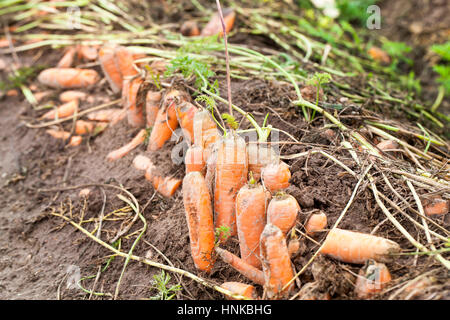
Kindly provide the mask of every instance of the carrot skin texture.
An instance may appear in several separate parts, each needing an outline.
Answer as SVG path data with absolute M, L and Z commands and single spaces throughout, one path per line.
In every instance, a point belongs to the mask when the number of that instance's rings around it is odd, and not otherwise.
M 279 162 L 279 158 L 278 156 L 271 146 L 266 146 L 268 145 L 250 143 L 248 146 L 248 155 L 249 171 L 251 171 L 254 179 L 257 181 L 259 181 L 261 174 L 263 168 L 271 163 Z
M 140 87 L 143 82 L 142 78 L 136 78 L 132 80 L 124 80 L 122 97 L 123 99 L 124 108 L 127 110 L 127 116 L 128 124 L 134 127 L 143 127 L 145 124 L 143 105 L 137 103 L 137 95 Z
M 53 88 L 63 89 L 70 88 L 84 88 L 92 85 L 96 83 L 100 80 L 100 76 L 95 70 L 89 69 L 67 68 L 49 68 L 41 72 L 38 77 L 38 81 L 43 84 Z
M 389 262 L 388 253 L 396 253 L 400 251 L 400 247 L 396 242 L 380 237 L 368 234 L 335 228 L 329 232 L 322 248 L 321 253 L 327 255 L 344 262 L 356 264 L 362 264 L 371 259 L 382 262 Z
M 305 226 L 306 233 L 309 235 L 314 235 L 316 232 L 321 231 L 326 227 L 327 223 L 327 216 L 322 212 L 316 214 L 312 214 Z
M 79 106 L 78 100 L 72 100 L 62 105 L 55 109 L 49 111 L 42 116 L 41 119 L 58 119 L 67 117 L 71 116 L 76 112 L 78 111 L 78 104 Z
M 286 297 L 293 286 L 293 284 L 289 285 L 286 289 L 282 290 L 282 289 L 294 276 L 286 241 L 286 239 L 282 231 L 275 225 L 267 223 L 261 236 L 261 244 L 260 244 L 263 269 L 265 280 L 265 287 L 268 299 L 273 299 Z
M 188 102 L 185 102 L 176 109 L 177 111 L 177 117 L 178 121 L 183 133 L 183 135 L 186 139 L 188 144 L 192 144 L 194 136 L 193 129 L 193 121 L 195 114 L 198 110 L 194 105 Z
M 258 299 L 258 298 L 255 287 L 251 285 L 242 283 L 240 282 L 234 282 L 230 281 L 232 282 L 226 282 L 221 285 L 221 287 L 235 294 L 240 295 L 247 298 L 251 300 L 255 300 Z M 237 300 L 235 299 L 227 296 L 226 299 L 231 300 Z
M 151 127 L 154 125 L 159 108 L 161 99 L 161 93 L 152 91 L 148 91 L 146 97 L 146 123 L 147 127 Z
M 126 110 L 122 109 L 102 109 L 104 110 L 100 110 L 89 113 L 87 116 L 88 119 L 94 121 L 105 122 L 109 122 L 112 124 L 116 123 L 121 120 L 126 116 Z
M 134 60 L 133 55 L 127 48 L 120 46 L 115 48 L 115 53 L 114 51 L 115 59 L 116 63 L 121 74 L 123 78 L 136 75 L 138 72 L 133 66 L 133 62 Z
M 69 139 L 70 135 L 70 132 L 68 132 L 60 130 L 51 129 L 47 129 L 46 132 L 47 133 L 56 139 L 60 139 L 65 140 Z
M 70 146 L 78 146 L 80 145 L 82 141 L 82 137 L 78 135 L 74 136 L 72 136 L 69 143 L 67 144 Z
M 98 58 L 103 72 L 110 86 L 114 93 L 119 93 L 122 88 L 123 82 L 123 77 L 121 71 L 116 63 L 115 54 L 115 48 L 111 46 L 105 46 L 100 49 L 98 53 Z
M 230 134 L 219 142 L 218 141 L 217 158 L 215 172 L 214 205 L 215 217 L 215 224 L 216 228 L 223 226 L 228 227 L 230 232 L 230 236 L 237 235 L 236 216 L 236 209 L 235 202 L 236 196 L 240 188 L 245 185 L 247 180 L 248 168 L 248 162 L 246 144 L 243 138 Z M 221 241 L 226 242 L 229 238 L 222 235 Z
M 193 145 L 188 148 L 185 155 L 185 159 L 186 173 L 192 172 L 195 171 L 201 172 L 203 174 L 205 173 L 206 165 L 203 156 L 203 148 Z
M 213 215 L 211 198 L 206 186 L 203 176 L 198 172 L 190 172 L 184 177 L 182 190 L 183 194 L 183 201 L 189 232 L 191 252 L 194 263 L 197 269 L 207 272 L 211 271 L 214 265 L 214 241 L 215 243 L 214 232 Z
M 264 273 L 260 270 L 247 263 L 243 260 L 237 256 L 227 250 L 217 247 L 216 248 L 216 253 L 220 256 L 223 261 L 227 263 L 237 271 L 239 272 L 247 278 L 257 284 L 264 285 L 265 282 L 264 277 Z
M 212 151 L 212 147 L 221 137 L 216 124 L 212 118 L 209 111 L 203 110 L 195 113 L 193 121 L 193 134 L 194 144 L 204 148 L 204 157 L 205 161 L 207 161 Z
M 262 176 L 263 182 L 265 186 L 269 191 L 273 193 L 280 190 L 288 188 L 290 184 L 288 180 L 292 177 L 288 165 L 281 161 L 279 162 L 270 164 L 264 167 L 262 171 Z
M 146 135 L 147 134 L 145 129 L 141 129 L 138 133 L 130 142 L 118 149 L 111 151 L 107 156 L 107 160 L 110 161 L 114 161 L 119 159 L 123 157 L 128 154 L 131 150 L 135 149 L 136 147 L 144 142 Z
M 60 94 L 59 98 L 61 102 L 66 103 L 76 99 L 81 100 L 85 100 L 87 96 L 87 94 L 83 92 L 79 91 L 69 90 Z
M 253 266 L 257 268 L 261 268 L 260 248 L 260 236 L 264 229 L 266 222 L 266 210 L 268 201 L 264 188 L 260 185 L 244 185 L 239 191 L 236 198 L 236 215 L 237 231 L 239 242 L 241 259 Z
M 280 196 L 275 196 L 269 203 L 267 211 L 267 222 L 277 226 L 285 234 L 295 225 L 298 214 L 301 210 L 299 205 L 296 199 L 290 195 L 284 194 Z
M 57 65 L 57 68 L 68 68 L 72 66 L 74 59 L 76 51 L 75 47 L 69 47 L 65 52 L 63 56 L 60 60 Z
M 174 195 L 176 191 L 182 183 L 182 180 L 174 178 L 166 177 L 165 178 L 159 177 L 155 177 L 153 181 L 154 181 L 154 188 L 162 195 L 166 197 L 170 197 Z M 158 182 L 156 182 L 155 184 L 156 178 Z

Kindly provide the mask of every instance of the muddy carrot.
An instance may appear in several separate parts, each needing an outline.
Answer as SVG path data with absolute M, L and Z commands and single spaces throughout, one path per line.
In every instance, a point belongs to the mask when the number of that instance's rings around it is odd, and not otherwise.
M 72 115 L 78 111 L 78 100 L 72 100 L 62 105 L 57 108 L 50 111 L 49 111 L 42 116 L 41 119 L 58 119 L 68 117 Z
M 181 25 L 180 30 L 181 34 L 184 36 L 188 36 L 188 37 L 201 35 L 200 34 L 200 31 L 197 22 L 192 20 L 188 20 L 190 21 L 186 21 Z
M 223 34 L 223 30 L 219 14 L 215 13 L 212 17 L 208 23 L 203 29 L 201 32 L 201 36 L 208 36 L 217 35 L 222 36 Z M 236 13 L 231 9 L 227 9 L 223 10 L 223 16 L 225 24 L 225 29 L 227 33 L 231 30 L 234 24 Z
M 156 91 L 148 91 L 146 97 L 146 123 L 147 127 L 153 127 L 160 106 L 161 98 L 161 93 Z
M 138 155 L 134 158 L 133 163 L 133 165 L 137 170 L 141 170 L 146 171 L 149 166 L 150 166 L 151 162 L 151 160 L 147 157 L 143 155 Z
M 237 256 L 227 250 L 217 247 L 216 248 L 216 253 L 220 256 L 223 261 L 227 263 L 237 271 L 250 280 L 257 284 L 264 285 L 265 281 L 264 280 L 264 273 L 260 270 L 249 264 Z
M 57 65 L 57 68 L 67 68 L 71 67 L 74 61 L 75 54 L 76 52 L 76 48 L 74 47 L 69 47 L 65 52 L 63 56 L 60 60 Z
M 110 86 L 114 93 L 120 92 L 122 88 L 123 78 L 121 71 L 116 63 L 115 54 L 115 48 L 111 46 L 105 46 L 100 49 L 98 53 L 98 58 L 103 72 Z
M 122 94 L 123 101 L 124 107 L 127 111 L 127 116 L 128 124 L 134 127 L 143 127 L 145 124 L 143 105 L 143 103 L 138 101 L 137 96 L 139 90 L 143 82 L 142 78 L 136 78 L 132 80 L 124 80 Z
M 87 96 L 87 94 L 81 91 L 71 90 L 70 90 L 62 92 L 59 96 L 59 100 L 64 103 L 67 102 L 78 99 L 79 100 L 85 100 Z
M 286 241 L 286 239 L 282 231 L 276 226 L 270 223 L 267 223 L 261 236 L 260 244 L 263 270 L 264 274 L 265 282 L 264 286 L 269 299 L 274 299 L 286 297 L 293 286 L 292 284 L 282 291 L 282 289 L 294 276 Z
M 170 197 L 174 195 L 176 191 L 182 183 L 182 180 L 174 178 L 168 177 L 162 178 L 164 177 L 156 176 L 153 180 L 153 185 L 156 190 L 161 194 L 166 197 Z
M 250 183 L 241 188 L 238 193 L 236 199 L 236 215 L 237 231 L 240 249 L 240 255 L 243 260 L 257 268 L 261 268 L 260 247 L 260 237 L 266 224 L 266 211 L 268 200 L 264 189 L 260 184 Z
M 271 146 L 265 145 L 263 144 L 249 143 L 248 148 L 248 152 L 249 172 L 252 172 L 253 178 L 257 181 L 259 181 L 261 174 L 262 169 L 266 166 L 272 163 L 277 163 L 280 161 L 278 156 Z
M 130 50 L 125 47 L 121 46 L 115 48 L 115 53 L 114 51 L 116 63 L 120 72 L 121 72 L 123 78 L 136 75 L 139 72 L 134 68 L 133 64 L 134 58 L 133 60 L 133 55 L 130 51 Z
M 251 300 L 255 300 L 258 299 L 257 293 L 255 287 L 251 285 L 242 283 L 240 282 L 226 282 L 221 285 L 221 287 L 233 293 L 247 298 Z M 230 300 L 235 300 L 234 298 L 228 297 L 226 298 Z
M 211 198 L 206 186 L 203 176 L 198 172 L 189 172 L 184 178 L 182 187 L 184 208 L 189 231 L 190 244 L 192 257 L 195 265 L 198 269 L 206 272 L 210 272 L 214 265 L 214 242 L 215 244 L 212 205 Z
M 185 156 L 185 161 L 186 173 L 193 172 L 191 171 L 196 171 L 200 172 L 204 174 L 206 167 L 206 165 L 203 156 L 203 148 L 199 146 L 191 145 L 187 150 Z
M 161 148 L 167 140 L 169 140 L 172 135 L 173 131 L 177 128 L 178 124 L 177 116 L 176 111 L 176 107 L 181 103 L 187 100 L 187 95 L 185 92 L 181 92 L 177 90 L 171 90 L 166 94 L 164 98 L 163 105 L 158 111 L 152 131 L 149 140 L 148 150 L 151 151 L 157 150 Z
M 188 144 L 192 144 L 194 136 L 193 129 L 193 122 L 195 114 L 198 110 L 194 105 L 188 102 L 185 102 L 176 108 L 178 121 L 183 133 L 183 135 L 187 141 Z
M 60 139 L 65 140 L 69 139 L 70 135 L 70 133 L 65 131 L 53 129 L 47 129 L 46 132 L 47 133 L 56 139 Z
M 295 256 L 300 249 L 300 240 L 298 239 L 291 239 L 288 243 L 288 252 L 290 256 L 291 257 Z
M 444 215 L 448 213 L 449 211 L 450 201 L 448 200 L 442 199 L 442 197 L 438 196 L 437 196 L 432 198 L 432 199 L 425 202 L 424 203 L 424 213 L 429 216 L 438 215 Z
M 265 187 L 272 193 L 280 190 L 288 188 L 290 184 L 288 180 L 292 177 L 288 165 L 282 161 L 277 162 L 269 164 L 262 169 L 262 180 Z
M 372 260 L 368 260 L 368 265 L 362 268 L 361 269 L 357 278 L 355 286 L 355 292 L 358 298 L 367 298 L 381 291 L 391 280 L 391 275 L 388 269 L 385 264 L 376 262 Z
M 236 218 L 236 207 L 235 202 L 236 196 L 240 188 L 245 185 L 247 180 L 248 168 L 248 162 L 246 146 L 244 139 L 231 133 L 218 142 L 217 157 L 215 172 L 214 206 L 215 216 L 215 224 L 216 228 L 223 227 L 229 228 L 230 236 L 237 235 Z M 229 237 L 222 237 L 221 241 L 226 242 Z
M 217 125 L 212 118 L 210 112 L 207 110 L 203 110 L 195 113 L 193 122 L 194 144 L 200 146 L 204 148 L 204 159 L 207 161 L 211 152 L 212 145 L 220 139 L 220 133 L 217 127 Z
M 87 115 L 87 117 L 89 120 L 105 122 L 112 122 L 116 121 L 123 119 L 126 115 L 126 110 L 122 109 L 113 108 L 111 109 L 105 109 L 92 112 Z
M 80 145 L 82 141 L 82 137 L 78 135 L 76 136 L 72 136 L 69 141 L 68 146 L 78 146 Z
M 72 88 L 84 88 L 92 85 L 98 82 L 100 78 L 99 74 L 95 70 L 89 69 L 67 68 L 51 68 L 44 70 L 39 74 L 38 79 L 39 82 L 50 87 L 61 89 Z
M 312 236 L 313 235 L 317 232 L 323 231 L 327 224 L 327 217 L 325 213 L 323 212 L 319 212 L 321 213 L 312 214 L 308 220 L 305 226 L 305 229 L 307 234 Z
M 281 229 L 285 235 L 295 225 L 297 218 L 298 214 L 301 210 L 299 205 L 296 199 L 292 195 L 281 193 L 276 195 L 269 203 L 267 211 L 267 222 L 272 224 L 276 226 Z
M 88 134 L 92 134 L 92 133 L 96 134 L 102 131 L 107 127 L 107 123 L 101 123 L 103 122 L 96 123 L 92 121 L 81 120 L 77 120 L 75 123 L 75 134 L 80 135 Z
M 118 160 L 126 155 L 132 150 L 144 142 L 145 138 L 146 138 L 147 132 L 145 129 L 141 129 L 138 133 L 129 143 L 125 145 L 120 148 L 110 152 L 107 156 L 107 159 L 110 161 Z
M 320 252 L 341 261 L 349 263 L 362 264 L 369 259 L 373 259 L 377 261 L 384 262 L 389 260 L 388 254 L 392 253 L 400 252 L 400 247 L 396 242 L 380 237 L 368 234 L 335 228 L 329 232 L 327 237 Z

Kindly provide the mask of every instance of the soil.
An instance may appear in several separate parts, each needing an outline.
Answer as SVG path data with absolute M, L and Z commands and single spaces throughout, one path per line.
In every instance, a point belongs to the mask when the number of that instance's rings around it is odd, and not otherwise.
M 67 147 L 50 139 L 43 129 L 30 129 L 24 125 L 44 113 L 32 109 L 22 97 L 5 97 L 0 104 L 0 257 L 0 299 L 110 299 L 115 290 L 124 265 L 124 258 L 110 257 L 112 253 L 51 213 L 68 215 L 75 221 L 86 221 L 81 225 L 94 234 L 99 226 L 90 220 L 103 214 L 117 219 L 103 221 L 100 238 L 110 244 L 118 232 L 133 220 L 134 212 L 116 195 L 125 193 L 104 185 L 122 185 L 134 196 L 143 210 L 148 227 L 132 253 L 165 264 L 169 263 L 219 285 L 225 281 L 247 281 L 244 277 L 218 259 L 211 274 L 198 273 L 194 265 L 190 254 L 188 233 L 180 188 L 172 198 L 166 198 L 157 193 L 141 172 L 134 169 L 132 162 L 137 154 L 147 154 L 163 174 L 183 178 L 185 164 L 173 161 L 172 153 L 175 147 L 182 149 L 178 141 L 170 141 L 162 150 L 149 154 L 143 144 L 118 161 L 106 162 L 106 154 L 131 140 L 139 130 L 130 127 L 125 119 L 75 148 Z M 299 142 L 295 144 L 282 144 L 280 150 L 283 155 L 299 153 L 318 147 L 328 152 L 357 173 L 362 173 L 349 154 L 340 148 L 337 131 L 331 138 L 322 125 L 323 120 L 320 116 L 311 128 L 306 125 L 299 109 L 293 108 L 289 102 L 296 98 L 293 89 L 285 85 L 272 81 L 233 79 L 232 88 L 233 102 L 251 112 L 260 123 L 270 111 L 269 123 L 293 135 Z M 357 181 L 334 162 L 318 154 L 287 160 L 292 172 L 291 185 L 287 191 L 297 199 L 302 209 L 296 225 L 301 231 L 309 214 L 321 210 L 327 214 L 329 226 L 333 225 L 350 199 Z M 415 251 L 414 247 L 388 222 L 376 203 L 370 190 L 362 185 L 348 211 L 340 224 L 341 228 L 376 234 L 398 242 L 404 251 Z M 314 283 L 314 291 L 321 294 L 328 293 L 332 299 L 354 299 L 353 287 L 354 275 L 359 272 L 360 266 L 347 264 L 319 256 L 308 270 L 300 278 L 301 283 Z M 422 272 L 434 269 L 435 285 L 415 298 L 450 299 L 450 290 L 447 272 L 430 256 L 401 256 L 387 264 L 394 280 L 391 286 L 412 279 Z M 131 260 L 120 284 L 119 299 L 148 299 L 157 293 L 153 288 L 153 276 L 160 274 L 159 270 Z M 186 278 L 181 278 L 183 289 L 177 293 L 177 299 L 224 299 L 221 294 Z M 298 272 L 311 258 L 318 247 L 316 243 L 303 239 L 299 251 L 292 259 Z M 102 86 L 88 91 L 95 101 L 81 103 L 82 110 L 116 98 L 108 90 L 105 82 Z M 128 252 L 143 226 L 138 219 L 120 242 L 121 251 Z M 404 227 L 417 239 L 419 232 L 408 220 L 397 217 Z M 80 188 L 63 190 L 67 187 L 93 184 L 87 197 L 79 196 Z M 91 296 L 73 283 L 79 275 L 84 288 L 107 294 Z M 238 254 L 238 244 L 235 238 L 225 248 Z M 45 64 L 53 65 L 58 57 L 50 54 L 43 57 Z M 340 112 L 342 116 L 355 114 L 356 110 L 349 105 Z M 357 128 L 358 121 L 343 117 L 344 124 Z M 226 92 L 224 76 L 219 75 L 220 92 Z M 435 218 L 447 231 L 450 222 L 441 218 Z M 381 191 L 391 199 L 396 199 L 386 186 Z M 393 292 L 385 291 L 373 299 L 387 298 Z M 171 284 L 177 284 L 177 276 L 172 274 Z M 313 240 L 320 242 L 324 238 L 320 233 Z M 250 127 L 248 122 L 242 120 L 242 128 Z M 226 105 L 219 104 L 220 111 L 226 111 Z M 280 140 L 290 140 L 280 132 Z M 96 282 L 94 276 L 104 267 Z M 64 128 L 70 130 L 71 123 L 65 123 Z

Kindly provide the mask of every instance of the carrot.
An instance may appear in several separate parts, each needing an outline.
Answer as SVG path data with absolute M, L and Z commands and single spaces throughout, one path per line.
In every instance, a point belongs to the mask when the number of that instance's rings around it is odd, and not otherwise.
M 0 39 L 0 48 L 4 48 L 9 47 L 9 42 L 7 38 L 5 37 L 1 38 Z M 12 43 L 14 43 L 17 41 L 13 39 L 12 38 Z
M 258 298 L 256 290 L 254 286 L 247 284 L 246 284 L 239 282 L 226 282 L 221 285 L 221 287 L 233 293 L 247 298 L 251 300 L 257 300 Z M 234 298 L 228 297 L 226 298 L 230 300 L 235 300 Z
M 90 61 L 95 60 L 98 58 L 98 47 L 96 46 L 90 46 L 80 45 L 77 47 L 77 51 L 78 57 L 81 61 L 81 59 Z
M 42 92 L 37 92 L 33 93 L 34 96 L 37 102 L 41 102 L 43 99 L 49 96 L 54 92 L 52 91 L 40 91 Z
M 159 108 L 161 100 L 161 94 L 160 92 L 152 91 L 148 91 L 146 97 L 146 123 L 147 127 L 151 127 L 154 125 Z
M 118 93 L 122 89 L 123 77 L 121 71 L 116 63 L 115 54 L 115 48 L 111 46 L 106 46 L 99 49 L 98 55 L 99 61 L 103 72 L 111 88 L 114 93 Z
M 385 140 L 383 141 L 382 141 L 376 145 L 378 149 L 382 150 L 383 151 L 389 151 L 395 149 L 396 149 L 400 146 L 399 145 L 396 141 L 392 140 Z
M 249 143 L 248 147 L 249 171 L 251 171 L 255 180 L 259 181 L 263 167 L 275 162 L 280 161 L 278 156 L 271 146 L 261 144 Z
M 91 191 L 89 188 L 83 188 L 85 189 L 81 189 L 79 193 L 79 197 L 88 197 Z
M 56 119 L 68 117 L 72 115 L 78 111 L 78 100 L 72 100 L 62 105 L 55 109 L 51 110 L 47 112 L 42 116 L 41 115 L 41 119 Z
M 197 172 L 189 172 L 184 178 L 182 187 L 184 208 L 189 231 L 191 254 L 195 265 L 198 269 L 206 272 L 210 272 L 214 265 L 214 246 L 215 242 L 214 233 L 213 215 L 211 198 L 206 186 L 205 181 L 201 173 Z
M 288 188 L 290 184 L 288 180 L 292 177 L 288 165 L 282 161 L 277 162 L 269 164 L 263 168 L 261 173 L 264 186 L 272 193 L 280 190 Z
M 183 133 L 183 136 L 187 139 L 187 143 L 190 144 L 193 140 L 194 136 L 193 129 L 193 121 L 195 114 L 198 110 L 197 107 L 192 104 L 188 102 L 185 102 L 182 104 L 176 109 L 177 113 L 177 117 L 178 121 Z
M 76 51 L 76 48 L 74 47 L 69 47 L 65 52 L 63 56 L 57 65 L 57 68 L 68 68 L 72 66 L 74 59 Z
M 46 133 L 47 133 L 56 139 L 60 139 L 65 140 L 69 139 L 70 135 L 70 133 L 62 130 L 48 129 L 47 128 Z
M 261 235 L 260 244 L 262 263 L 265 281 L 264 285 L 268 299 L 274 299 L 288 296 L 290 289 L 294 286 L 292 284 L 282 291 L 282 289 L 294 276 L 286 241 L 286 239 L 282 231 L 276 226 L 268 222 Z
M 173 131 L 177 128 L 178 124 L 176 109 L 177 105 L 187 100 L 187 95 L 185 92 L 181 92 L 177 90 L 170 90 L 165 96 L 163 100 L 163 105 L 158 111 L 152 131 L 149 139 L 148 150 L 153 151 L 160 149 L 166 141 L 170 139 Z
M 201 36 L 205 37 L 215 35 L 223 36 L 223 32 L 222 25 L 219 14 L 215 13 L 211 18 L 207 25 L 206 25 L 201 32 Z M 226 33 L 228 33 L 233 27 L 236 15 L 235 10 L 234 12 L 231 8 L 223 10 L 223 15 L 225 26 Z
M 260 270 L 249 264 L 237 256 L 227 250 L 223 249 L 219 247 L 216 247 L 216 253 L 220 256 L 223 261 L 227 263 L 237 271 L 250 280 L 257 284 L 264 285 L 265 282 L 264 277 L 264 273 Z
M 197 22 L 192 20 L 188 20 L 190 21 L 186 21 L 181 25 L 180 30 L 180 31 L 183 36 L 187 36 L 189 37 L 194 36 L 198 36 L 200 35 L 200 31 Z
M 133 55 L 126 47 L 120 46 L 115 48 L 115 53 L 114 51 L 116 63 L 123 77 L 133 76 L 139 73 L 138 72 L 134 67 L 133 64 L 134 58 L 133 60 Z
M 99 74 L 94 70 L 90 69 L 68 68 L 51 68 L 44 70 L 39 74 L 38 79 L 39 82 L 50 87 L 62 89 L 71 88 L 84 88 L 92 85 L 98 82 L 100 78 Z
M 113 122 L 111 123 L 117 122 L 123 119 L 126 115 L 126 110 L 122 109 L 119 109 L 114 108 L 110 109 L 105 109 L 97 111 L 92 112 L 87 115 L 87 118 L 90 120 L 104 122 Z
M 71 146 L 76 146 L 80 145 L 82 141 L 82 137 L 77 135 L 78 136 L 73 136 L 71 137 L 69 142 L 68 145 Z
M 369 259 L 367 267 L 363 267 L 360 271 L 356 281 L 355 288 L 355 292 L 358 298 L 368 298 L 374 294 L 379 292 L 385 287 L 387 283 L 391 281 L 391 276 L 385 264 L 376 262 Z
M 438 196 L 431 198 L 431 202 L 430 199 L 423 204 L 427 203 L 424 206 L 424 213 L 429 216 L 438 215 L 444 215 L 448 213 L 449 211 L 450 201 L 442 199 L 442 197 Z
M 134 127 L 142 127 L 145 125 L 145 121 L 143 111 L 143 107 L 142 103 L 138 103 L 137 99 L 137 95 L 140 88 L 143 82 L 142 78 L 136 78 L 132 80 L 124 80 L 123 85 L 123 89 L 122 96 L 124 107 L 127 111 L 127 116 L 128 124 Z
M 188 148 L 186 152 L 185 159 L 186 173 L 188 173 L 194 171 L 198 171 L 202 173 L 203 174 L 205 170 L 205 166 L 206 166 L 203 156 L 203 149 L 202 147 L 193 145 Z
M 77 120 L 75 123 L 75 134 L 80 135 L 89 134 L 94 133 L 95 134 L 102 131 L 106 128 L 107 124 L 105 123 L 97 123 L 90 121 L 81 120 Z
M 270 201 L 267 210 L 267 222 L 272 224 L 276 226 L 281 229 L 285 235 L 295 225 L 298 214 L 301 210 L 299 205 L 297 201 L 293 196 L 283 193 L 279 193 Z
M 300 249 L 300 240 L 298 239 L 291 239 L 288 243 L 288 252 L 290 257 L 291 257 L 295 256 Z
M 143 155 L 138 155 L 134 158 L 133 163 L 133 165 L 137 170 L 141 170 L 146 171 L 147 169 L 151 164 L 151 160 L 147 157 Z
M 220 139 L 220 133 L 218 130 L 217 125 L 212 118 L 208 110 L 203 110 L 195 113 L 193 121 L 193 130 L 194 144 L 203 147 L 204 151 L 204 159 L 207 161 L 211 152 L 212 145 Z
M 161 194 L 166 197 L 170 197 L 173 196 L 176 191 L 182 183 L 182 180 L 174 178 L 168 177 L 163 178 L 159 176 L 156 176 L 153 180 L 153 185 L 156 190 Z
M 311 236 L 315 234 L 316 232 L 323 231 L 327 224 L 327 217 L 325 213 L 321 212 L 320 213 L 312 214 L 305 226 L 306 233 Z
M 130 142 L 118 149 L 112 151 L 107 155 L 107 159 L 110 161 L 118 160 L 126 155 L 132 150 L 144 142 L 147 132 L 145 129 L 141 129 L 138 133 Z
M 329 232 L 327 237 L 320 252 L 341 261 L 349 263 L 362 264 L 369 259 L 372 259 L 383 262 L 387 261 L 389 253 L 395 253 L 400 251 L 400 247 L 396 242 L 380 237 L 368 234 L 335 228 Z
M 79 100 L 85 100 L 87 96 L 87 94 L 81 91 L 70 90 L 62 92 L 59 96 L 59 100 L 62 102 L 67 102 L 78 99 Z
M 19 95 L 18 90 L 14 89 L 11 89 L 6 92 L 6 96 L 11 97 L 15 97 Z
M 381 49 L 377 47 L 373 46 L 368 51 L 369 56 L 374 60 L 378 62 L 381 62 L 385 64 L 389 64 L 391 61 L 390 57 L 389 56 L 386 52 Z
M 240 189 L 236 197 L 236 214 L 237 232 L 239 240 L 240 250 L 240 255 L 243 260 L 257 268 L 261 268 L 260 249 L 260 236 L 264 229 L 266 222 L 266 211 L 268 200 L 264 189 L 260 184 L 250 183 Z
M 235 202 L 236 196 L 239 190 L 247 182 L 248 167 L 248 163 L 246 145 L 244 139 L 231 133 L 218 142 L 217 157 L 215 169 L 214 209 L 215 213 L 215 226 L 218 228 L 223 226 L 229 228 L 231 237 L 237 234 L 236 220 L 236 216 L 235 212 L 236 208 Z M 221 241 L 226 242 L 229 237 L 222 237 Z

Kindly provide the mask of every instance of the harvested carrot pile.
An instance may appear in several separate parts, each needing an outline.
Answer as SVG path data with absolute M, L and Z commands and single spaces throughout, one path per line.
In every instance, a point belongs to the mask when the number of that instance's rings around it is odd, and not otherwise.
M 322 8 L 317 1 L 257 1 L 265 5 L 252 7 L 245 1 L 101 1 L 39 1 L 22 6 L 15 0 L 0 6 L 0 15 L 5 22 L 4 38 L 0 37 L 0 131 L 0 150 L 5 155 L 1 162 L 0 217 L 5 219 L 0 240 L 22 247 L 1 248 L 9 260 L 0 260 L 1 298 L 10 299 L 19 292 L 29 299 L 208 299 L 250 300 L 449 299 L 450 239 L 449 87 L 447 78 L 449 42 L 438 40 L 428 48 L 427 64 L 411 53 L 413 44 L 401 43 L 363 29 L 361 24 L 367 8 L 337 0 L 334 8 Z M 36 274 L 39 267 L 43 278 L 11 277 L 12 271 Z M 437 73 L 433 79 L 418 79 L 419 66 L 427 69 L 419 74 Z M 434 81 L 435 90 L 420 88 Z M 72 14 L 75 7 L 81 16 Z

